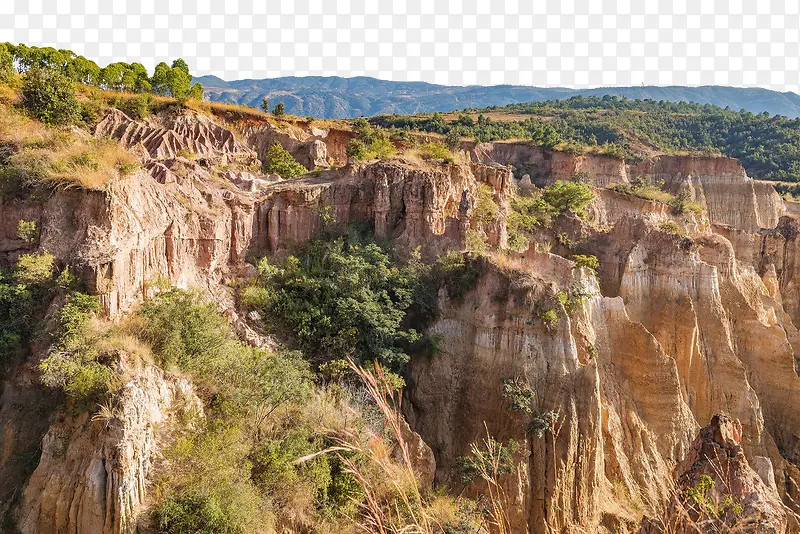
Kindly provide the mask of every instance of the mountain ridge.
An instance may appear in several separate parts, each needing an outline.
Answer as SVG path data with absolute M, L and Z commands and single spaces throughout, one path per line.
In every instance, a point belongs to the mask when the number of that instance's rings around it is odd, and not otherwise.
M 591 96 L 616 95 L 630 98 L 692 102 L 774 115 L 784 115 L 791 118 L 800 117 L 800 95 L 792 92 L 781 92 L 760 88 L 744 88 L 725 86 L 654 86 L 604 87 L 581 89 L 511 85 L 479 86 L 448 86 L 415 81 L 392 81 L 363 76 L 352 77 L 326 76 L 287 77 L 225 81 L 215 75 L 196 77 L 194 81 L 202 83 L 208 100 L 260 107 L 263 97 L 269 98 L 271 105 L 283 102 L 287 113 L 325 118 L 350 118 L 394 113 L 405 114 L 453 111 L 468 108 L 480 108 L 526 102 L 563 99 L 575 96 Z

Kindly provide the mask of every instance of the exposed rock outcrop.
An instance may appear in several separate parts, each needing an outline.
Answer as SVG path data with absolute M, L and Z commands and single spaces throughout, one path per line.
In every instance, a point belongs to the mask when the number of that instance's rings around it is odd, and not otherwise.
M 435 167 L 393 160 L 371 164 L 347 167 L 339 171 L 329 171 L 318 176 L 275 184 L 257 205 L 256 228 L 253 245 L 257 250 L 277 250 L 292 242 L 307 240 L 322 228 L 321 209 L 330 210 L 326 215 L 339 223 L 363 223 L 369 225 L 379 239 L 391 240 L 400 247 L 421 246 L 432 254 L 451 248 L 462 249 L 465 231 L 469 226 L 468 206 L 462 206 L 462 198 L 475 198 L 479 183 L 490 184 L 500 205 L 506 205 L 511 179 L 508 169 L 479 165 L 471 166 L 454 164 Z M 503 245 L 506 239 L 505 228 L 501 221 L 493 227 L 489 240 L 492 244 Z
M 132 149 L 140 149 L 144 157 L 150 159 L 168 159 L 175 158 L 179 152 L 184 151 L 211 158 L 223 163 L 238 160 L 252 160 L 256 155 L 247 145 L 237 139 L 233 132 L 217 124 L 207 117 L 198 113 L 179 114 L 173 117 L 162 116 L 152 117 L 143 121 L 135 121 L 119 110 L 111 109 L 95 128 L 95 135 L 99 137 L 109 137 L 118 140 L 122 146 Z
M 688 454 L 678 467 L 680 475 L 673 496 L 662 517 L 645 519 L 639 534 L 659 534 L 667 531 L 677 533 L 692 533 L 708 531 L 719 532 L 723 531 L 766 534 L 782 534 L 797 526 L 796 521 L 783 505 L 773 484 L 765 483 L 764 476 L 751 468 L 741 446 L 742 428 L 739 422 L 723 414 L 717 414 L 700 432 Z
M 622 159 L 599 155 L 572 155 L 524 143 L 498 142 L 467 146 L 474 161 L 499 163 L 512 165 L 520 177 L 527 173 L 535 185 L 544 186 L 559 180 L 569 182 L 578 172 L 597 186 L 605 187 L 613 183 L 626 183 L 640 178 L 655 184 L 663 184 L 664 189 L 673 193 L 683 190 L 687 191 L 690 199 L 706 207 L 711 222 L 725 224 L 750 232 L 756 232 L 762 228 L 773 228 L 786 209 L 783 201 L 771 185 L 748 178 L 740 162 L 734 158 L 690 156 L 654 156 L 640 163 L 627 165 Z
M 317 168 L 328 168 L 332 164 L 343 166 L 347 162 L 346 145 L 352 134 L 348 132 L 331 128 L 303 127 L 287 123 L 283 123 L 279 126 L 267 123 L 245 124 L 240 126 L 243 133 L 243 137 L 249 146 L 253 147 L 262 159 L 273 144 L 278 143 L 291 154 L 300 163 L 310 170 Z
M 103 417 L 91 417 L 87 412 L 76 419 L 67 418 L 51 427 L 42 443 L 42 453 L 38 466 L 27 482 L 19 508 L 18 529 L 23 534 L 100 533 L 106 534 L 135 532 L 137 514 L 146 497 L 148 478 L 151 474 L 157 449 L 156 426 L 162 433 L 168 427 L 170 418 L 180 411 L 201 409 L 199 401 L 186 381 L 168 377 L 155 367 L 147 367 L 125 386 L 114 407 Z

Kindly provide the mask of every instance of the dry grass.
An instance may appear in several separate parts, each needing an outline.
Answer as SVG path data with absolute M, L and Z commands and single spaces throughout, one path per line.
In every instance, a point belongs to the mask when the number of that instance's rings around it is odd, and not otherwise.
M 20 176 L 28 185 L 45 184 L 61 188 L 78 187 L 89 189 L 101 190 L 114 178 L 128 173 L 137 163 L 136 158 L 119 145 L 109 141 L 88 139 L 80 140 L 70 136 L 66 138 L 52 135 L 43 146 L 31 144 L 9 158 L 9 163 L 16 169 Z
M 70 130 L 51 128 L 20 113 L 9 106 L 0 105 L 0 144 L 10 147 L 13 153 L 8 159 L 8 165 L 15 176 L 27 185 L 52 185 L 60 188 L 79 187 L 90 189 L 102 189 L 113 178 L 130 172 L 138 162 L 135 156 L 113 141 L 93 139 Z
M 333 433 L 336 446 L 332 448 L 350 473 L 364 490 L 364 500 L 360 504 L 362 518 L 359 527 L 365 532 L 372 534 L 406 533 L 431 534 L 435 533 L 433 516 L 426 509 L 420 486 L 414 472 L 403 430 L 405 422 L 400 412 L 401 397 L 390 385 L 381 367 L 376 365 L 377 372 L 373 373 L 350 362 L 351 369 L 356 373 L 383 416 L 389 434 L 400 451 L 400 462 L 394 461 L 391 447 L 376 432 L 366 429 L 366 435 L 356 430 L 346 429 Z M 366 466 L 361 460 L 366 460 Z
M 373 401 L 381 419 L 378 429 L 365 424 L 358 412 L 351 425 L 336 421 L 327 431 L 335 443 L 332 447 L 299 459 L 294 463 L 303 463 L 323 454 L 334 453 L 363 490 L 363 495 L 353 502 L 358 506 L 359 514 L 354 520 L 356 529 L 367 534 L 444 534 L 446 525 L 453 525 L 466 519 L 478 527 L 480 522 L 474 502 L 434 494 L 431 489 L 422 487 L 416 475 L 406 439 L 406 423 L 401 413 L 401 394 L 394 388 L 381 367 L 376 364 L 374 372 L 358 366 L 351 361 L 350 368 L 360 379 L 368 397 Z M 319 423 L 331 420 L 332 412 L 347 413 L 347 406 L 331 404 L 330 399 L 322 398 Z

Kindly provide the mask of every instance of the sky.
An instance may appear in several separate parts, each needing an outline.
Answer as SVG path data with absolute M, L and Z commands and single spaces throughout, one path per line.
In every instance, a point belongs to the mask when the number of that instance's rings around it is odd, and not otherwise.
M 305 75 L 371 76 L 384 79 L 459 85 L 513 84 L 543 86 L 584 87 L 628 85 L 712 85 L 754 86 L 800 93 L 800 0 L 347 0 L 0 0 L 0 41 L 69 48 L 103 65 L 113 61 L 139 61 L 151 70 L 157 62 L 183 57 L 196 75 L 214 74 L 226 80 Z

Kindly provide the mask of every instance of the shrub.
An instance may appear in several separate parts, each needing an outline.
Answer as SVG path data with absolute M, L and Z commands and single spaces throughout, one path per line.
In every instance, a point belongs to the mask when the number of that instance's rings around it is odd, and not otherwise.
M 597 271 L 599 267 L 599 261 L 595 256 L 591 255 L 576 255 L 572 258 L 575 263 L 575 268 L 588 268 L 594 271 Z
M 580 182 L 567 182 L 558 181 L 545 188 L 543 192 L 543 199 L 551 206 L 556 214 L 560 215 L 568 212 L 572 212 L 581 217 L 585 216 L 585 209 L 594 199 L 594 195 L 588 185 Z
M 470 254 L 462 254 L 451 251 L 437 259 L 432 268 L 432 277 L 435 282 L 434 297 L 440 287 L 444 287 L 450 299 L 459 302 L 463 299 L 465 295 L 475 287 L 485 270 L 485 259 L 483 262 L 478 256 Z
M 378 360 L 394 368 L 400 368 L 408 359 L 404 347 L 419 340 L 417 331 L 400 326 L 412 302 L 412 294 L 416 281 L 413 269 L 393 266 L 387 253 L 378 244 L 355 237 L 340 237 L 333 240 L 322 238 L 309 241 L 300 248 L 297 256 L 290 256 L 283 266 L 270 265 L 265 258 L 259 263 L 260 281 L 269 294 L 265 310 L 287 333 L 292 332 L 299 346 L 309 355 L 323 361 L 351 357 L 359 361 Z
M 358 119 L 353 122 L 353 129 L 356 136 L 349 141 L 346 149 L 348 158 L 354 161 L 364 161 L 389 158 L 397 153 L 397 149 L 391 141 L 388 131 L 382 128 L 373 126 L 363 119 Z
M 273 112 L 272 112 L 275 117 L 283 117 L 285 114 L 285 106 L 283 102 L 280 102 L 274 105 Z
M 514 472 L 513 456 L 519 448 L 519 444 L 515 441 L 510 439 L 506 445 L 490 437 L 485 438 L 482 446 L 473 443 L 471 454 L 458 459 L 457 464 L 463 484 L 469 484 L 477 479 L 489 477 L 496 478 L 497 476 Z
M 88 320 L 99 310 L 99 301 L 98 297 L 78 292 L 73 292 L 68 297 L 66 302 L 59 312 L 58 316 L 59 330 L 59 337 L 62 345 L 67 345 L 75 341 Z
M 454 158 L 453 154 L 449 148 L 443 144 L 435 142 L 426 142 L 418 147 L 418 152 L 423 159 L 434 159 L 441 160 L 445 162 L 453 162 Z
M 511 411 L 521 411 L 530 414 L 533 409 L 532 402 L 535 394 L 528 383 L 521 377 L 507 378 L 501 380 L 503 387 L 503 396 L 509 402 Z
M 54 267 L 54 256 L 45 250 L 43 253 L 34 253 L 21 255 L 17 262 L 15 270 L 15 276 L 20 283 L 27 284 L 42 284 L 52 279 Z
M 262 309 L 268 305 L 270 301 L 270 293 L 265 288 L 258 286 L 247 286 L 241 291 L 240 300 L 243 306 L 249 309 L 257 310 Z
M 553 328 L 558 322 L 558 316 L 557 312 L 553 309 L 548 309 L 539 313 L 539 317 L 547 328 Z
M 466 231 L 465 242 L 465 248 L 468 253 L 479 256 L 484 255 L 488 252 L 489 246 L 485 234 L 484 234 L 471 228 Z
M 332 484 L 331 468 L 328 455 L 321 455 L 299 464 L 295 463 L 297 459 L 316 452 L 325 448 L 321 438 L 311 435 L 308 428 L 300 428 L 287 431 L 280 438 L 263 440 L 251 454 L 253 481 L 268 494 L 289 494 L 297 491 L 299 485 L 312 494 L 315 500 L 320 503 L 326 502 L 328 497 L 328 487 Z
M 60 388 L 76 402 L 76 406 L 83 408 L 100 401 L 119 386 L 119 377 L 107 362 L 99 361 L 104 355 L 98 348 L 97 337 L 86 330 L 89 320 L 99 308 L 98 297 L 78 292 L 73 292 L 68 295 L 66 302 L 57 315 L 58 329 L 55 347 L 58 349 L 50 353 L 39 365 L 42 376 L 41 380 L 46 386 Z
M 75 123 L 80 119 L 81 107 L 75 95 L 73 83 L 67 76 L 56 70 L 37 68 L 32 68 L 27 71 L 24 77 L 22 86 L 23 104 L 34 116 L 46 124 L 57 125 L 65 125 Z
M 172 289 L 146 301 L 143 305 L 139 313 L 145 320 L 140 335 L 152 345 L 161 365 L 168 366 L 177 366 L 184 370 L 200 370 L 207 367 L 214 358 L 225 358 L 234 340 L 227 323 L 212 304 L 204 302 L 198 293 Z
M 528 433 L 541 439 L 548 432 L 552 432 L 559 417 L 558 412 L 552 411 L 547 411 L 542 413 L 541 413 L 534 417 L 528 427 Z
M 71 348 L 53 352 L 39 364 L 42 383 L 48 387 L 59 388 L 75 401 L 77 408 L 88 408 L 102 400 L 119 385 L 119 378 L 115 371 L 108 366 L 95 360 L 96 353 L 80 348 Z
M 660 189 L 660 185 L 652 184 L 641 178 L 637 178 L 626 184 L 613 184 L 608 187 L 617 192 L 655 202 L 671 205 L 675 204 L 676 198 L 671 194 Z
M 447 147 L 450 151 L 456 151 L 460 146 L 461 141 L 461 137 L 456 129 L 450 129 L 447 133 L 445 137 L 445 143 Z
M 670 234 L 675 235 L 684 235 L 684 233 L 679 225 L 675 221 L 669 220 L 663 220 L 658 225 L 659 229 Z
M 153 96 L 149 93 L 142 93 L 126 100 L 121 104 L 120 109 L 126 113 L 131 117 L 135 119 L 141 119 L 151 115 L 153 104 Z
M 513 250 L 524 250 L 528 245 L 528 239 L 525 234 L 532 232 L 539 226 L 547 227 L 551 225 L 553 216 L 557 215 L 555 208 L 546 202 L 539 192 L 525 197 L 514 193 L 510 200 L 510 209 L 506 218 L 508 238 L 508 246 Z
M 308 172 L 306 168 L 302 165 L 287 151 L 282 147 L 280 143 L 275 142 L 268 150 L 264 160 L 264 164 L 263 169 L 265 173 L 272 174 L 277 174 L 283 178 L 288 179 Z
M 33 243 L 38 237 L 38 230 L 35 221 L 29 221 L 19 220 L 17 227 L 17 236 L 22 240 L 28 243 Z
M 681 189 L 668 203 L 676 214 L 681 214 L 690 213 L 699 215 L 705 211 L 705 208 L 699 203 L 691 201 L 689 192 L 685 189 Z
M 0 268 L 0 364 L 22 355 L 32 329 L 35 314 L 42 303 L 47 292 L 44 286 L 50 279 L 43 280 L 43 285 L 23 283 L 17 276 L 18 270 Z
M 500 211 L 499 207 L 494 200 L 494 192 L 490 186 L 486 184 L 479 184 L 476 199 L 475 206 L 471 215 L 483 225 L 489 224 L 497 219 Z
M 213 497 L 203 494 L 195 490 L 189 490 L 167 499 L 155 510 L 154 515 L 155 522 L 159 529 L 170 534 L 195 534 L 199 532 L 210 534 L 230 534 L 238 531 L 229 528 L 228 518 L 222 509 L 218 500 Z

